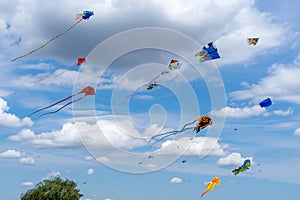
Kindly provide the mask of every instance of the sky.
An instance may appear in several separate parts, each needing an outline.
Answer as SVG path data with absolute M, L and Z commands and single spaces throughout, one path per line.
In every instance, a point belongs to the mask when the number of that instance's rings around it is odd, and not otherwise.
M 214 176 L 220 177 L 221 183 L 220 188 L 216 187 L 205 195 L 204 199 L 245 200 L 255 199 L 296 200 L 300 195 L 300 108 L 300 57 L 298 1 L 229 0 L 225 2 L 220 0 L 98 0 L 80 1 L 54 0 L 41 3 L 37 0 L 0 0 L 0 129 L 1 199 L 14 200 L 41 181 L 57 176 L 74 180 L 83 195 L 82 200 L 131 200 L 198 199 Z M 211 116 L 213 124 L 196 134 L 188 130 L 161 140 L 151 140 L 152 136 L 172 130 L 178 130 L 203 115 Z M 35 49 L 76 23 L 75 16 L 86 10 L 95 12 L 89 19 L 80 21 L 75 27 L 37 51 L 15 61 L 11 60 Z M 211 41 L 217 48 L 221 58 L 200 63 L 194 55 Z M 171 59 L 179 60 L 182 67 L 156 78 L 158 86 L 151 90 L 146 90 L 147 84 L 168 67 Z M 39 117 L 40 114 L 55 111 L 70 101 L 85 96 L 77 93 L 87 86 L 94 87 L 95 93 L 68 105 L 58 112 Z M 250 159 L 252 164 L 250 169 L 235 176 L 231 171 L 242 165 L 245 159 Z M 77 94 L 68 100 L 31 115 L 36 110 L 48 106 L 73 94 Z M 259 106 L 259 102 L 270 97 L 273 105 L 263 108 Z M 260 37 L 257 45 L 248 45 L 248 37 Z M 85 56 L 86 62 L 77 67 L 77 60 Z M 124 96 L 135 94 L 119 102 Z

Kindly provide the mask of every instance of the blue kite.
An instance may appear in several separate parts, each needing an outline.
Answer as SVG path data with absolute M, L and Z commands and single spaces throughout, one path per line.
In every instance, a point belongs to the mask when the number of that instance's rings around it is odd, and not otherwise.
M 259 103 L 260 107 L 264 108 L 262 107 L 268 107 L 272 105 L 272 102 L 270 98 L 267 98 L 265 99 Z
M 233 170 L 232 173 L 233 171 L 234 175 L 237 175 L 241 172 L 243 172 L 250 169 L 248 168 L 251 166 L 251 162 L 250 159 L 246 159 L 243 164 L 243 165 L 238 168 Z
M 199 62 L 206 62 L 204 61 L 212 60 L 220 58 L 220 56 L 217 49 L 213 43 L 214 42 L 210 42 L 209 44 L 208 42 L 208 47 L 206 47 L 204 46 L 201 51 L 195 54 L 196 58 L 198 56 L 202 57 L 199 60 Z

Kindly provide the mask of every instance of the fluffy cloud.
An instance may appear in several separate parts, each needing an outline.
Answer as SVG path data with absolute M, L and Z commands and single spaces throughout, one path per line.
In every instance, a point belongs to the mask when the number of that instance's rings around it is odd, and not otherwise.
M 35 160 L 31 157 L 24 157 L 20 159 L 20 163 L 26 165 L 34 165 L 35 164 Z
M 229 117 L 244 118 L 252 116 L 257 116 L 261 115 L 266 112 L 265 108 L 261 108 L 260 106 L 256 105 L 255 105 L 251 107 L 237 108 L 227 107 L 227 106 L 219 110 L 214 110 L 210 113 L 213 115 L 217 117 L 224 117 L 222 116 Z
M 0 153 L 0 157 L 3 158 L 19 158 L 23 156 L 23 155 L 20 151 L 14 150 L 7 150 L 7 151 Z
M 230 154 L 225 157 L 220 158 L 217 163 L 220 166 L 237 166 L 242 165 L 245 159 L 250 159 L 252 163 L 253 158 L 252 157 L 244 158 L 241 156 L 241 154 L 235 152 Z
M 23 186 L 33 186 L 35 184 L 32 182 L 24 182 L 20 184 Z
M 87 156 L 83 159 L 86 161 L 90 161 L 94 159 L 92 156 Z
M 96 159 L 102 163 L 108 163 L 110 161 L 107 157 L 103 156 L 100 157 Z
M 300 128 L 298 128 L 294 131 L 294 135 L 299 136 L 300 136 Z
M 21 119 L 14 114 L 8 113 L 9 108 L 6 101 L 4 99 L 0 98 L 0 126 L 13 127 L 28 126 L 32 126 L 33 124 L 32 120 L 30 118 L 26 117 L 22 119 Z
M 289 109 L 285 111 L 283 110 L 275 110 L 272 112 L 276 115 L 285 116 L 291 115 L 293 112 L 294 111 L 290 108 L 287 108 Z
M 90 175 L 94 174 L 94 169 L 91 168 L 87 170 L 87 174 Z
M 161 148 L 157 150 L 159 155 L 181 155 L 182 151 L 182 149 L 186 149 L 184 155 L 189 156 L 198 156 L 202 157 L 209 156 L 222 156 L 225 154 L 224 147 L 220 144 L 218 142 L 218 138 L 210 137 L 198 137 L 194 138 L 191 142 L 191 137 L 185 137 L 177 140 L 168 140 L 163 143 L 162 144 Z
M 173 177 L 170 181 L 170 183 L 173 183 L 178 184 L 182 183 L 182 179 L 177 177 Z
M 46 177 L 43 178 L 45 179 L 50 179 L 54 177 L 58 177 L 62 174 L 58 171 L 52 170 L 54 171 L 49 172 L 46 176 Z
M 234 99 L 239 100 L 252 99 L 256 101 L 259 99 L 263 99 L 267 96 L 272 98 L 274 100 L 289 102 L 293 103 L 300 104 L 300 81 L 299 77 L 300 71 L 300 53 L 293 63 L 285 65 L 281 64 L 275 64 L 269 68 L 268 72 L 268 76 L 262 78 L 255 84 L 250 85 L 250 89 L 241 90 L 233 92 L 229 95 Z

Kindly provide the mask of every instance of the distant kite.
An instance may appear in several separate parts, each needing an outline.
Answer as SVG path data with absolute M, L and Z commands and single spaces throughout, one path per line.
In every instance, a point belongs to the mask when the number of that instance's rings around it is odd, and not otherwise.
M 246 159 L 243 164 L 243 165 L 236 169 L 235 169 L 231 171 L 235 174 L 233 175 L 238 175 L 238 174 L 247 170 L 249 170 L 249 168 L 251 165 L 251 161 L 248 159 Z
M 220 58 L 220 56 L 217 49 L 213 44 L 213 42 L 209 42 L 211 43 L 208 43 L 208 47 L 206 47 L 204 46 L 201 51 L 195 54 L 196 58 L 198 56 L 200 56 L 199 62 L 204 62 L 210 60 L 212 60 Z
M 268 107 L 272 105 L 272 102 L 270 98 L 267 98 L 265 99 L 259 103 L 260 107 Z
M 76 18 L 77 22 L 75 23 L 63 32 L 51 38 L 50 40 L 43 44 L 39 47 L 26 54 L 23 55 L 15 58 L 11 60 L 12 62 L 24 57 L 25 57 L 41 49 L 47 45 L 51 42 L 60 37 L 72 29 L 83 20 L 87 20 L 93 15 L 94 15 L 93 11 L 83 11 L 83 13 L 78 15 L 82 16 L 79 19 L 77 13 Z
M 194 132 L 195 130 L 197 134 L 201 129 L 203 129 L 212 124 L 212 119 L 208 116 L 202 116 L 192 122 L 188 123 L 185 124 L 181 130 L 177 131 L 170 131 L 155 135 L 150 138 L 149 143 L 152 139 L 153 141 L 156 138 L 160 138 L 154 144 L 166 138 L 171 136 L 182 132 L 188 130 L 193 129 Z M 194 125 L 193 124 L 198 121 L 197 125 L 189 127 L 190 125 Z
M 220 189 L 220 179 L 217 177 L 213 177 L 212 181 L 207 184 L 206 189 L 201 195 L 201 198 L 209 191 L 213 190 L 215 185 L 217 185 Z
M 85 95 L 79 98 L 69 102 L 58 109 L 54 111 L 45 113 L 37 117 L 37 119 L 41 117 L 46 115 L 55 113 L 61 110 L 65 107 L 78 101 L 83 99 L 88 96 L 93 95 L 95 95 L 95 91 L 93 87 L 87 86 L 77 93 L 65 98 L 50 105 L 43 108 L 39 109 L 35 111 L 28 116 L 30 116 L 36 113 L 52 107 L 71 98 L 78 95 L 83 94 Z
M 254 45 L 255 46 L 258 42 L 259 38 L 248 38 L 248 41 L 249 45 Z
M 61 72 L 56 74 L 46 76 L 34 81 L 30 82 L 31 83 L 36 84 L 34 83 L 39 83 L 51 78 L 55 78 L 60 76 L 67 72 L 71 71 L 75 71 L 75 69 L 66 69 Z M 86 61 L 86 58 L 78 58 L 77 65 L 78 66 L 79 66 L 84 62 Z
M 182 63 L 177 60 L 172 59 L 169 64 L 167 69 L 166 69 L 156 76 L 149 82 L 139 87 L 130 94 L 124 97 L 117 102 L 117 104 L 118 104 L 135 95 L 135 93 L 139 91 L 140 89 L 148 87 L 147 88 L 147 90 L 150 90 L 157 86 L 156 80 L 161 76 L 170 72 L 174 70 L 182 68 L 181 67 Z

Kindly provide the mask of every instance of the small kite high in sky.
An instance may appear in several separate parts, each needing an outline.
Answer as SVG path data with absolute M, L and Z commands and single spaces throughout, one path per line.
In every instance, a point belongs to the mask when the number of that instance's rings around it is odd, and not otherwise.
M 217 177 L 213 177 L 212 181 L 207 184 L 206 189 L 201 195 L 201 198 L 209 191 L 213 190 L 215 185 L 217 185 L 220 189 L 220 179 Z
M 238 168 L 237 168 L 231 171 L 235 174 L 233 175 L 238 175 L 238 174 L 247 170 L 249 170 L 250 165 L 251 167 L 251 163 L 250 159 L 246 159 L 243 164 L 243 165 Z
M 80 91 L 75 94 L 74 94 L 56 102 L 50 105 L 37 110 L 33 112 L 28 116 L 30 116 L 34 114 L 44 110 L 52 107 L 73 97 L 82 94 L 84 94 L 85 95 L 79 98 L 69 102 L 66 104 L 62 106 L 58 109 L 54 111 L 45 113 L 37 117 L 37 119 L 45 115 L 52 114 L 57 112 L 61 110 L 65 107 L 71 104 L 83 99 L 88 96 L 93 95 L 95 95 L 95 91 L 93 87 L 87 86 Z
M 201 51 L 195 54 L 196 58 L 198 56 L 200 56 L 199 62 L 206 62 L 204 61 L 212 60 L 220 58 L 220 56 L 216 47 L 214 46 L 213 42 L 209 42 L 211 43 L 208 43 L 208 47 L 206 47 L 204 46 Z
M 250 45 L 254 45 L 255 46 L 258 42 L 259 38 L 249 38 L 247 39 L 249 44 Z
M 45 43 L 43 44 L 39 47 L 33 50 L 28 53 L 21 56 L 19 56 L 11 60 L 12 62 L 24 57 L 25 57 L 41 49 L 47 45 L 51 42 L 60 37 L 72 29 L 83 20 L 87 20 L 93 15 L 94 15 L 93 11 L 83 11 L 83 13 L 82 14 L 78 14 L 82 17 L 78 18 L 77 13 L 76 18 L 77 22 L 75 23 L 63 32 L 53 37 Z
M 29 82 L 34 84 L 39 83 L 51 78 L 55 78 L 60 76 L 69 71 L 76 71 L 75 67 L 74 69 L 66 69 L 62 71 L 59 73 L 53 75 L 49 75 L 44 77 L 42 77 L 37 80 L 31 82 Z M 78 58 L 77 62 L 77 66 L 79 66 L 86 61 L 86 58 Z
M 156 81 L 153 81 L 147 88 L 147 90 L 151 90 L 156 87 L 158 86 L 156 85 L 158 85 Z
M 262 107 L 268 107 L 272 105 L 272 102 L 270 98 L 267 98 L 265 99 L 259 103 L 260 107 L 264 108 Z
M 117 102 L 117 104 L 118 104 L 133 96 L 137 92 L 141 89 L 147 87 L 147 90 L 150 90 L 154 88 L 155 86 L 154 87 L 150 85 L 153 84 L 155 82 L 157 85 L 156 81 L 159 77 L 165 74 L 167 74 L 171 71 L 178 69 L 180 69 L 182 65 L 182 63 L 181 63 L 177 60 L 172 59 L 169 64 L 167 69 L 166 69 L 152 79 L 152 80 L 145 84 L 139 87 L 130 94 L 124 97 Z
M 181 130 L 177 131 L 170 131 L 155 135 L 150 138 L 149 143 L 152 139 L 153 140 L 156 138 L 160 138 L 154 144 L 168 137 L 182 132 L 188 130 L 193 129 L 194 132 L 195 130 L 197 134 L 201 129 L 203 129 L 207 127 L 207 126 L 212 125 L 212 121 L 211 117 L 207 116 L 202 116 L 192 122 L 188 123 L 185 124 Z M 198 122 L 196 126 L 193 124 L 196 122 Z M 191 125 L 193 126 L 190 126 Z

